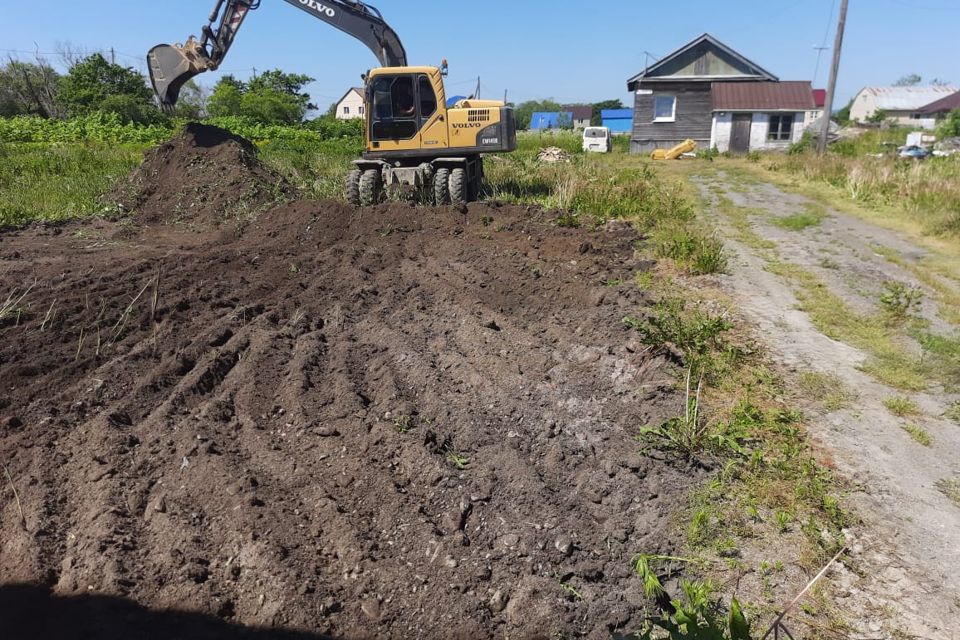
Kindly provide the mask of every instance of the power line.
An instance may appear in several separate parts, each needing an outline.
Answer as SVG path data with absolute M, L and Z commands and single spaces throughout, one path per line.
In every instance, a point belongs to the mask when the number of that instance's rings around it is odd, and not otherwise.
M 833 18 L 836 5 L 836 0 L 832 0 L 824 35 L 821 45 L 817 48 L 817 56 L 815 70 L 813 77 L 812 84 L 816 84 L 823 51 L 828 50 L 827 44 L 833 22 Z

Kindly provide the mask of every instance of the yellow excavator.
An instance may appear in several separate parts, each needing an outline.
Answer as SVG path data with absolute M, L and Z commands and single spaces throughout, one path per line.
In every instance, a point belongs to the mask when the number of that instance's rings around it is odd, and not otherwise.
M 363 74 L 365 89 L 365 150 L 346 180 L 345 197 L 350 204 L 367 206 L 381 201 L 389 190 L 417 190 L 435 204 L 464 204 L 479 197 L 483 178 L 483 154 L 509 152 L 516 149 L 516 129 L 513 109 L 501 101 L 463 99 L 448 107 L 443 79 L 447 71 L 446 61 L 439 66 L 408 66 L 406 53 L 400 39 L 375 8 L 358 0 L 283 0 L 361 41 L 375 54 L 381 66 Z M 248 14 L 260 7 L 260 0 L 217 0 L 199 40 L 192 36 L 182 45 L 160 44 L 149 51 L 147 58 L 150 79 L 162 108 L 172 110 L 185 83 L 201 73 L 219 68 Z

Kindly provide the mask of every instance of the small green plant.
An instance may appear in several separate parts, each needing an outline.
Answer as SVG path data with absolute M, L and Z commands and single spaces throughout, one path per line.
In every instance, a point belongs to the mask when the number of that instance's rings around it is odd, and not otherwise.
M 558 574 L 554 574 L 554 576 L 562 590 L 575 600 L 579 601 L 583 599 L 582 595 L 569 581 L 564 581 L 562 576 Z
M 752 636 L 750 625 L 737 598 L 732 600 L 729 612 L 726 616 L 721 615 L 719 603 L 714 598 L 715 587 L 709 582 L 680 580 L 680 586 L 684 597 L 671 600 L 670 607 L 673 611 L 664 611 L 660 617 L 651 617 L 637 636 L 641 640 L 650 640 L 664 637 L 664 632 L 669 640 L 751 640 Z
M 881 295 L 879 300 L 884 311 L 892 323 L 901 324 L 920 310 L 923 293 L 921 289 L 896 281 L 888 281 L 883 284 L 885 290 Z
M 407 433 L 416 427 L 416 420 L 414 416 L 403 414 L 394 418 L 394 426 L 398 433 L 403 434 Z
M 448 460 L 459 470 L 463 470 L 470 464 L 470 459 L 462 454 L 458 453 L 449 453 L 448 456 Z
M 916 425 L 910 424 L 902 426 L 903 430 L 907 432 L 911 437 L 915 441 L 923 446 L 930 447 L 932 444 L 932 438 L 926 430 Z
M 698 376 L 706 372 L 711 366 L 711 353 L 723 351 L 729 346 L 722 336 L 734 326 L 727 319 L 704 312 L 699 306 L 689 311 L 683 299 L 673 298 L 658 303 L 650 316 L 644 319 L 627 317 L 622 321 L 639 332 L 643 343 L 656 347 L 671 346 L 679 351 L 690 370 Z
M 897 396 L 883 399 L 884 406 L 894 415 L 901 417 L 920 414 L 920 409 L 916 402 L 909 398 L 904 396 Z
M 960 478 L 945 478 L 937 481 L 936 484 L 938 490 L 960 507 Z
M 777 510 L 774 515 L 778 530 L 781 533 L 785 533 L 790 530 L 790 526 L 794 520 L 793 514 L 788 511 L 782 510 Z

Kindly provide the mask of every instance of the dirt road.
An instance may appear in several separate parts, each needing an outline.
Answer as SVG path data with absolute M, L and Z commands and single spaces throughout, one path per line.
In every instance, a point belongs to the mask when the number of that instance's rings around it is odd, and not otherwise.
M 934 381 L 926 391 L 906 392 L 887 386 L 863 370 L 874 355 L 826 335 L 811 318 L 809 285 L 833 293 L 855 314 L 877 314 L 885 282 L 900 282 L 926 293 L 919 313 L 933 332 L 952 334 L 954 330 L 933 301 L 938 295 L 908 267 L 921 262 L 926 252 L 895 234 L 834 210 L 821 211 L 819 205 L 766 183 L 732 178 L 721 171 L 696 178 L 717 225 L 732 251 L 730 274 L 721 280 L 743 313 L 754 322 L 772 357 L 797 377 L 814 371 L 837 386 L 822 391 L 848 397 L 834 406 L 808 393 L 799 393 L 822 451 L 852 483 L 850 499 L 866 526 L 854 529 L 851 571 L 842 569 L 833 576 L 841 597 L 837 605 L 851 615 L 855 628 L 866 635 L 895 627 L 920 637 L 949 638 L 960 606 L 960 508 L 938 489 L 937 483 L 960 474 L 960 426 L 943 416 L 958 397 L 949 380 Z M 894 416 L 884 403 L 905 396 L 918 406 L 918 415 Z M 802 229 L 783 224 L 784 217 L 813 212 L 818 221 Z M 920 427 L 930 438 L 928 447 L 911 438 L 906 426 Z M 889 616 L 880 615 L 884 606 L 894 606 Z M 943 286 L 957 287 L 956 281 L 943 280 Z

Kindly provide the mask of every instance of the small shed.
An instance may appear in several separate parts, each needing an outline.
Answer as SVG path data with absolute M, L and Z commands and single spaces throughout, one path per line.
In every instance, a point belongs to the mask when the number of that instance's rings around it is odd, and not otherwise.
M 606 109 L 601 111 L 601 116 L 602 126 L 609 128 L 613 134 L 622 133 L 631 133 L 633 122 L 633 110 L 629 109 Z

